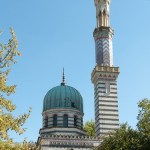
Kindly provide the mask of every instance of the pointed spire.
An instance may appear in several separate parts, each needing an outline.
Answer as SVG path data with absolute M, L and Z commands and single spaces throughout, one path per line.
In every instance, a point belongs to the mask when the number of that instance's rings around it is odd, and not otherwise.
M 64 87 L 65 83 L 65 79 L 64 68 L 63 69 L 62 81 L 61 85 L 63 85 Z

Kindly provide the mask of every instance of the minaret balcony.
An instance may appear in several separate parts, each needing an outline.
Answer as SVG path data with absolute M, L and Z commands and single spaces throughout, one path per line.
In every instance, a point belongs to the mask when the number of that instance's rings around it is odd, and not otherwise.
M 120 68 L 118 67 L 102 66 L 98 66 L 98 64 L 94 69 L 92 73 L 92 74 L 96 71 L 100 72 L 98 71 L 102 72 L 106 72 L 119 73 L 120 72 Z
M 107 31 L 107 32 L 112 34 L 113 36 L 114 32 L 114 31 L 111 27 L 101 26 L 102 27 L 95 28 L 93 35 L 94 34 L 95 35 L 100 32 Z
M 120 72 L 120 68 L 119 67 L 107 66 L 99 66 L 97 65 L 92 72 L 91 76 L 92 78 L 92 82 L 95 83 L 96 82 L 98 78 L 104 79 L 108 79 L 106 80 L 111 79 L 116 80 Z

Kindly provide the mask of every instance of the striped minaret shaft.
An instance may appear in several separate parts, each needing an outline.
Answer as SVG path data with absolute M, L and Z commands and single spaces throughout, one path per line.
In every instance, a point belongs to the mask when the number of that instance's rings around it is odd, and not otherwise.
M 119 67 L 114 67 L 113 64 L 113 52 L 112 43 L 113 31 L 110 26 L 110 22 L 109 19 L 110 13 L 109 9 L 110 5 L 110 0 L 95 0 L 96 11 L 97 25 L 96 29 L 94 30 L 95 48 L 96 61 L 96 65 L 92 73 L 92 74 L 91 78 L 94 85 L 95 113 L 95 121 L 96 135 L 98 136 L 102 136 L 107 134 L 108 133 L 113 131 L 119 127 L 118 103 L 117 88 L 117 80 L 119 73 Z

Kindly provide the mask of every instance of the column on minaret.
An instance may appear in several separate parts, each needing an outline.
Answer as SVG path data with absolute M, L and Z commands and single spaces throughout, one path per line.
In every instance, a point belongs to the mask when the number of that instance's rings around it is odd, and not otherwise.
M 94 84 L 95 114 L 95 121 L 96 135 L 99 136 L 107 134 L 109 132 L 113 131 L 119 127 L 118 103 L 117 84 L 117 80 L 119 73 L 120 72 L 118 67 L 114 67 L 113 64 L 113 55 L 112 40 L 114 33 L 110 26 L 109 20 L 110 12 L 109 10 L 110 0 L 95 0 L 96 12 L 97 23 L 97 27 L 94 31 L 95 46 L 96 64 L 91 76 L 93 84 Z

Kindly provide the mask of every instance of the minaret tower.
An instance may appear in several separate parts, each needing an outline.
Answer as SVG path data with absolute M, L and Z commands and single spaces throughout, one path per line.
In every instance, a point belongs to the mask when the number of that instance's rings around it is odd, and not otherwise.
M 118 128 L 119 126 L 118 106 L 117 85 L 117 80 L 119 73 L 119 67 L 114 67 L 113 64 L 113 56 L 112 39 L 114 32 L 112 28 L 110 26 L 110 9 L 109 11 L 110 4 L 110 0 L 94 0 L 95 2 L 96 10 L 97 26 L 93 33 L 95 41 L 95 49 L 96 61 L 96 65 L 92 73 L 91 78 L 94 85 L 95 107 L 95 121 L 96 135 L 99 136 L 104 135 Z

